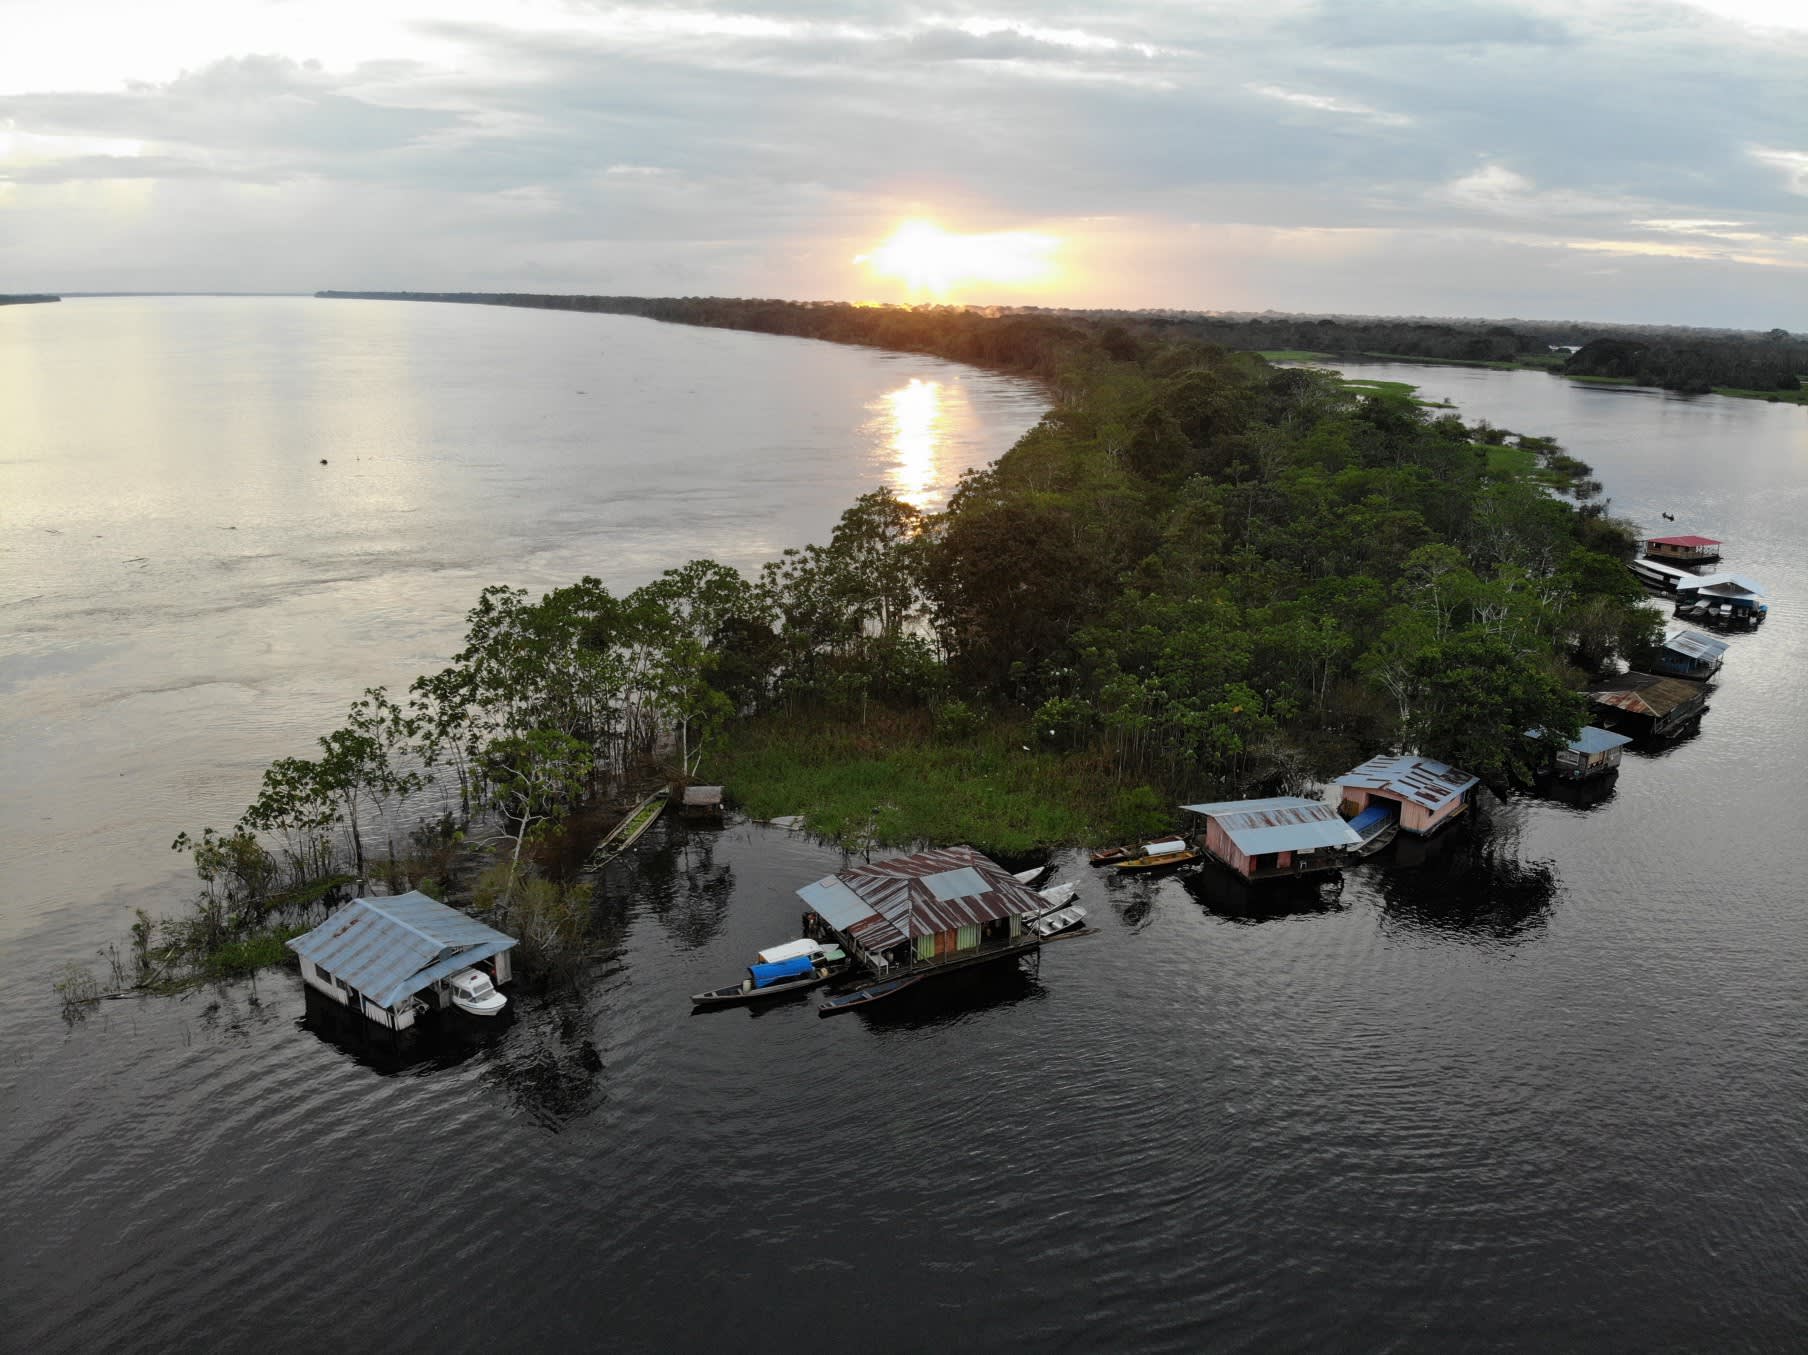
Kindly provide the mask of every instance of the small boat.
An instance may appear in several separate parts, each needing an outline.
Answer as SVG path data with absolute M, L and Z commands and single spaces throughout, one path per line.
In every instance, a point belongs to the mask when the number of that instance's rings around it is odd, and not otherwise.
M 1165 869 L 1190 863 L 1199 859 L 1199 852 L 1189 847 L 1183 838 L 1173 838 L 1145 844 L 1141 850 L 1142 854 L 1115 863 L 1115 868 L 1122 872 L 1143 872 Z
M 507 998 L 495 989 L 489 977 L 477 969 L 465 969 L 455 973 L 447 979 L 449 996 L 453 1005 L 459 1009 L 473 1015 L 489 1017 L 499 1014 L 507 1005 Z
M 803 956 L 811 958 L 816 963 L 832 966 L 844 960 L 845 954 L 838 945 L 809 938 L 802 938 L 757 951 L 756 960 L 762 964 L 773 964 Z
M 915 984 L 926 976 L 922 974 L 907 974 L 827 998 L 818 1009 L 818 1015 L 825 1017 L 856 1009 L 895 994 Z
M 1090 853 L 1090 864 L 1096 867 L 1114 864 L 1129 858 L 1134 849 L 1126 846 L 1116 846 L 1096 849 Z
M 829 981 L 835 974 L 828 964 L 819 964 L 808 955 L 799 956 L 769 964 L 757 963 L 749 967 L 748 977 L 739 983 L 692 995 L 691 1000 L 695 1006 L 710 1006 L 760 1001 L 813 988 Z
M 1052 869 L 1051 865 L 1047 864 L 1022 871 L 1014 872 L 1013 877 L 1027 886 L 1033 886 L 1045 876 Z
M 1040 912 L 1029 916 L 1040 916 L 1068 904 L 1077 892 L 1077 884 L 1073 882 L 1065 882 L 1037 892 L 1046 905 Z
M 663 788 L 649 795 L 612 828 L 593 851 L 580 870 L 580 874 L 589 875 L 599 872 L 609 863 L 627 851 L 653 826 L 666 806 L 668 793 Z
M 1045 941 L 1084 928 L 1086 912 L 1078 904 L 1054 909 L 1026 920 L 1026 926 Z
M 1379 852 L 1391 842 L 1399 831 L 1399 819 L 1392 805 L 1377 803 L 1369 806 L 1349 821 L 1351 827 L 1363 840 L 1349 849 L 1350 856 L 1355 859 L 1365 858 Z

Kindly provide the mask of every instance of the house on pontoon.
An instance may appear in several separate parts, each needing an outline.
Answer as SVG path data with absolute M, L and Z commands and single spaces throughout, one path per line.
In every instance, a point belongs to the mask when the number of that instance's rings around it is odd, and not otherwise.
M 1643 586 L 1653 591 L 1673 595 L 1683 581 L 1697 581 L 1701 576 L 1675 565 L 1648 559 L 1639 559 L 1628 562 L 1628 568 Z
M 1620 768 L 1623 748 L 1632 741 L 1631 737 L 1592 726 L 1584 726 L 1577 737 L 1553 754 L 1549 773 L 1558 780 L 1579 781 L 1606 776 L 1616 772 Z
M 453 1005 L 453 976 L 474 968 L 498 988 L 513 977 L 509 954 L 517 940 L 416 890 L 398 896 L 355 899 L 311 931 L 286 943 L 298 955 L 305 984 L 385 1028 L 399 1031 L 413 1027 L 419 1014 Z
M 1720 671 L 1729 644 L 1725 641 L 1682 628 L 1676 628 L 1667 633 L 1653 665 L 1661 674 L 1701 681 L 1711 679 Z
M 1049 909 L 1047 900 L 976 850 L 966 846 L 932 850 L 853 867 L 796 890 L 806 906 L 802 924 L 806 937 L 837 942 L 856 963 L 882 976 L 950 969 L 1036 950 L 1042 938 L 1024 920 Z
M 1337 869 L 1363 838 L 1325 803 L 1296 796 L 1273 797 L 1180 806 L 1184 811 L 1203 819 L 1203 831 L 1198 840 L 1206 854 L 1249 882 L 1298 877 Z
M 1721 541 L 1698 535 L 1673 535 L 1646 539 L 1645 554 L 1652 559 L 1680 565 L 1706 564 L 1719 561 Z
M 1337 779 L 1341 815 L 1354 819 L 1373 805 L 1394 806 L 1403 832 L 1424 836 L 1432 834 L 1471 807 L 1479 778 L 1431 758 L 1410 754 L 1378 755 Z
M 1768 610 L 1762 585 L 1747 576 L 1723 572 L 1679 580 L 1674 590 L 1676 601 L 1673 614 L 1676 618 L 1717 626 L 1754 629 L 1767 618 Z
M 1609 724 L 1624 727 L 1636 736 L 1643 734 L 1666 737 L 1676 734 L 1700 717 L 1707 710 L 1707 694 L 1704 686 L 1686 680 L 1638 671 L 1632 671 L 1600 683 L 1588 693 L 1589 699 Z

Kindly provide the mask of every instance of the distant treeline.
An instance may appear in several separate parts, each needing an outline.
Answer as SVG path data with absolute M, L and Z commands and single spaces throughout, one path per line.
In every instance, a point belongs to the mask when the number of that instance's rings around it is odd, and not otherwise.
M 61 300 L 61 296 L 46 294 L 0 294 L 0 305 L 57 302 Z
M 1058 377 L 1073 346 L 1096 347 L 1118 359 L 1130 356 L 1138 341 L 1194 340 L 1235 350 L 1314 352 L 1339 357 L 1389 357 L 1541 366 L 1566 375 L 1618 378 L 1695 394 L 1719 387 L 1750 391 L 1799 391 L 1808 368 L 1808 339 L 1777 328 L 1765 333 L 1561 322 L 1273 315 L 1235 317 L 1176 312 L 903 306 L 724 298 L 661 298 L 497 293 L 325 292 L 320 297 L 437 301 L 628 314 L 670 322 L 756 331 L 933 354 L 961 362 L 1048 378 Z

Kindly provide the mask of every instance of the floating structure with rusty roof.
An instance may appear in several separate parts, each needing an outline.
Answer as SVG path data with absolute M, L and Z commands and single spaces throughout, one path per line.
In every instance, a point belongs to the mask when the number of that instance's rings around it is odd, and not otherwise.
M 1397 804 L 1401 830 L 1420 835 L 1430 835 L 1471 807 L 1478 777 L 1432 758 L 1411 754 L 1379 755 L 1338 778 L 1341 814 L 1353 818 L 1374 803 Z
M 1616 725 L 1626 725 L 1634 734 L 1645 733 L 1665 738 L 1679 732 L 1706 711 L 1706 689 L 1701 685 L 1681 679 L 1637 671 L 1632 671 L 1600 683 L 1588 693 L 1589 699 L 1607 720 Z
M 1200 816 L 1206 822 L 1200 844 L 1208 855 L 1250 882 L 1293 877 L 1336 870 L 1351 849 L 1361 844 L 1362 836 L 1323 802 L 1293 795 L 1180 806 L 1186 812 Z
M 820 939 L 836 938 L 855 959 L 878 975 L 954 967 L 1034 950 L 1041 938 L 1023 926 L 1023 918 L 1047 910 L 1047 901 L 1007 871 L 972 848 L 963 846 L 926 851 L 857 866 L 821 879 L 795 891 L 805 904 L 804 934 Z

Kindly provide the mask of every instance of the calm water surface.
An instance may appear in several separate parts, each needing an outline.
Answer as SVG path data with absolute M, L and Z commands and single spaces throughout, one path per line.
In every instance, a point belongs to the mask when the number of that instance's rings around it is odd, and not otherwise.
M 1808 1076 L 1805 632 L 1808 418 L 1801 409 L 1579 389 L 1541 374 L 1424 370 L 1425 391 L 1513 429 L 1554 434 L 1599 470 L 1622 513 L 1727 539 L 1731 566 L 1769 584 L 1775 616 L 1762 633 L 1738 637 L 1700 733 L 1657 755 L 1634 755 L 1598 804 L 1524 800 L 1353 873 L 1341 896 L 1262 904 L 1214 877 L 1120 882 L 1064 859 L 1101 933 L 1046 949 L 1038 973 L 953 980 L 865 1015 L 818 1021 L 808 1002 L 691 1018 L 684 994 L 731 979 L 753 949 L 794 930 L 794 889 L 842 860 L 809 840 L 751 824 L 692 834 L 664 826 L 604 882 L 604 963 L 582 998 L 520 1010 L 490 1037 L 402 1062 L 338 1033 L 285 973 L 180 1001 L 123 1002 L 66 1029 L 48 998 L 45 967 L 94 945 L 164 863 L 107 841 L 196 820 L 213 779 L 248 777 L 373 679 L 403 680 L 443 651 L 468 594 L 493 577 L 552 584 L 587 569 L 629 581 L 704 549 L 741 562 L 822 531 L 870 472 L 794 501 L 850 448 L 896 471 L 895 434 L 854 432 L 913 376 L 962 393 L 975 454 L 990 455 L 1037 411 L 1031 396 L 987 377 L 857 352 L 575 315 L 248 302 L 237 377 L 206 320 L 136 302 L 119 314 L 161 336 L 109 349 L 104 374 L 63 353 L 61 411 L 27 423 L 57 440 L 6 464 L 7 596 L 27 563 L 62 600 L 25 604 L 11 644 L 8 770 L 28 761 L 46 826 L 9 801 L 3 1136 L 11 1261 L 0 1273 L 8 1342 L 29 1350 L 317 1347 L 321 1339 L 400 1349 L 934 1347 L 1082 1350 L 1799 1350 L 1808 1331 Z M 20 541 L 37 526 L 70 531 L 80 448 L 110 447 L 90 532 L 134 534 L 120 558 L 172 547 L 169 588 L 98 573 L 88 595 Z M 263 400 L 262 431 L 218 435 L 220 468 L 244 455 L 263 470 L 190 474 L 189 517 L 166 492 L 124 489 L 132 443 L 106 391 L 187 392 L 143 445 L 176 465 Z M 201 528 L 283 521 L 305 503 L 321 536 L 284 527 L 236 621 Z M 646 480 L 596 450 L 656 419 L 704 468 Z M 376 427 L 306 396 L 327 371 L 408 414 Z M 215 693 L 162 706 L 133 668 L 227 677 Z M 644 388 L 605 386 L 602 353 L 643 372 Z M 59 349 L 42 318 L 24 346 L 50 372 Z M 791 486 L 756 493 L 726 479 L 728 464 Z M 303 436 L 293 421 L 338 422 L 338 441 Z M 96 789 L 123 767 L 133 794 Z

